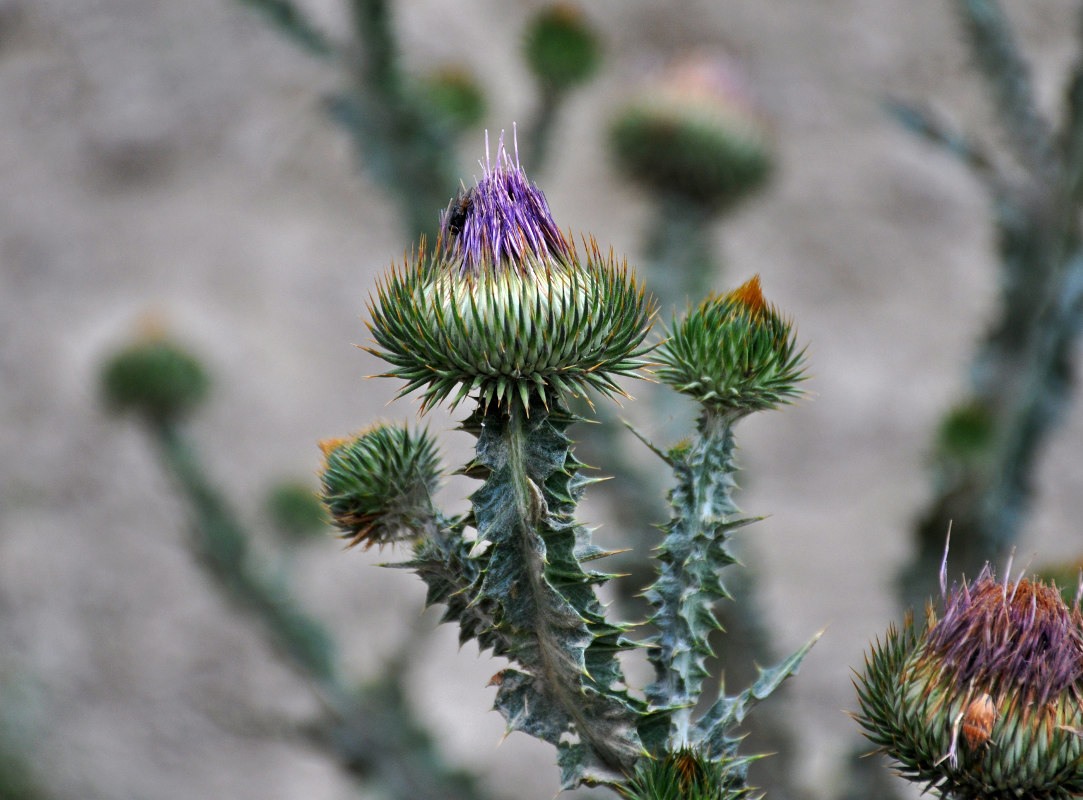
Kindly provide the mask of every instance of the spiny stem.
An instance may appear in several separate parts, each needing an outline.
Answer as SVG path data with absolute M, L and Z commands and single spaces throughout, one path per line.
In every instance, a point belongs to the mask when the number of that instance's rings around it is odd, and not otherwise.
M 624 680 L 614 653 L 628 645 L 621 641 L 621 627 L 608 624 L 592 587 L 607 576 L 583 571 L 579 558 L 600 555 L 571 516 L 583 486 L 576 474 L 580 465 L 571 454 L 562 430 L 574 419 L 550 400 L 550 410 L 536 397 L 528 407 L 491 405 L 479 414 L 477 459 L 470 472 L 485 474 L 485 483 L 471 498 L 479 542 L 489 543 L 473 603 L 494 603 L 498 608 L 488 640 L 500 654 L 510 655 L 521 669 L 507 668 L 495 679 L 500 688 L 495 703 L 513 730 L 523 730 L 553 743 L 560 749 L 564 785 L 617 782 L 643 752 L 635 729 L 641 706 L 616 685 Z
M 657 611 L 652 619 L 659 632 L 652 641 L 649 658 L 656 668 L 657 680 L 646 691 L 653 706 L 674 708 L 671 745 L 680 748 L 690 743 L 692 712 L 708 673 L 704 661 L 713 654 L 707 638 L 719 626 L 711 607 L 717 600 L 729 597 L 716 572 L 735 560 L 725 548 L 727 531 L 745 522 L 732 519 L 738 511 L 731 498 L 734 482 L 732 419 L 727 415 L 705 410 L 698 424 L 698 435 L 686 446 L 674 448 L 668 456 L 678 481 L 670 496 L 673 518 L 666 528 L 666 536 L 659 553 L 659 578 L 646 594 Z

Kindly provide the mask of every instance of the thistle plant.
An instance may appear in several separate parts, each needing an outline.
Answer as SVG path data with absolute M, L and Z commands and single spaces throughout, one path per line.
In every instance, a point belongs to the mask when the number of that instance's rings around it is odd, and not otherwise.
M 1019 798 L 1070 798 L 1083 794 L 1083 624 L 1078 597 L 1070 608 L 1054 585 L 1027 578 L 998 580 L 988 565 L 975 580 L 946 590 L 946 567 L 941 573 L 943 610 L 938 614 L 929 606 L 922 625 L 909 616 L 901 629 L 890 628 L 884 641 L 876 643 L 856 684 L 862 710 L 855 716 L 870 740 L 897 763 L 901 775 L 952 800 Z
M 413 556 L 397 566 L 414 570 L 428 585 L 427 603 L 445 605 L 444 621 L 459 623 L 461 642 L 471 640 L 512 662 L 495 676 L 496 704 L 511 731 L 523 731 L 556 746 L 562 787 L 607 784 L 629 798 L 740 797 L 750 792 L 735 730 L 752 706 L 795 673 L 811 642 L 735 696 L 722 696 L 699 718 L 693 714 L 707 676 L 708 637 L 718 626 L 710 607 L 728 596 L 718 573 L 734 560 L 726 548 L 730 534 L 753 520 L 740 517 L 733 501 L 733 425 L 748 413 L 777 406 L 797 396 L 803 360 L 789 322 L 763 300 L 757 279 L 731 294 L 713 297 L 674 326 L 657 353 L 660 379 L 699 402 L 703 412 L 694 436 L 666 452 L 649 445 L 674 471 L 677 485 L 670 494 L 671 518 L 659 551 L 657 580 L 646 592 L 654 611 L 644 646 L 629 639 L 630 624 L 609 619 L 595 589 L 613 577 L 587 566 L 607 554 L 573 514 L 590 482 L 571 449 L 569 399 L 589 390 L 604 399 L 627 396 L 617 380 L 636 376 L 652 347 L 647 342 L 655 307 L 625 263 L 584 236 L 583 253 L 553 220 L 548 203 L 500 141 L 495 162 L 486 159 L 480 181 L 447 204 L 439 238 L 431 251 L 423 243 L 383 277 L 370 303 L 371 352 L 391 365 L 383 375 L 405 381 L 401 394 L 419 392 L 422 413 L 441 402 L 475 404 L 461 428 L 477 438 L 475 456 L 458 471 L 481 481 L 467 513 L 448 517 L 433 500 L 440 473 L 429 433 L 382 423 L 351 438 L 325 443 L 324 498 L 339 530 L 353 544 L 367 546 L 409 541 Z M 642 695 L 627 688 L 619 656 L 645 647 L 657 677 Z

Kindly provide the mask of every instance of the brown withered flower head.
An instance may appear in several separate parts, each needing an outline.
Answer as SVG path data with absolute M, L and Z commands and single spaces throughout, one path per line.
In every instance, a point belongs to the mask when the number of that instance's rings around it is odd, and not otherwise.
M 890 629 L 884 642 L 878 642 L 867 657 L 865 670 L 856 682 L 862 709 L 855 717 L 871 741 L 897 762 L 902 775 L 950 798 L 1069 798 L 1083 793 L 1083 622 L 1078 601 L 1069 607 L 1055 586 L 1026 578 L 998 580 L 988 565 L 975 581 L 947 589 L 942 575 L 943 612 L 928 609 L 924 626 L 919 628 L 909 617 L 901 630 Z

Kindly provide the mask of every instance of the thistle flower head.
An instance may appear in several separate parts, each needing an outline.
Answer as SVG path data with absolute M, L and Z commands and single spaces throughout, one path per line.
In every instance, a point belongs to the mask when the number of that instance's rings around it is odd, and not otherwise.
M 717 211 L 739 201 L 764 183 L 771 170 L 773 159 L 769 128 L 763 115 L 755 106 L 735 65 L 724 59 L 699 53 L 681 60 L 649 84 L 619 112 L 612 126 L 612 142 L 617 162 L 633 180 L 656 192 L 673 195 Z
M 763 298 L 760 282 L 757 276 L 725 295 L 713 295 L 673 324 L 667 340 L 662 343 L 655 354 L 662 366 L 657 370 L 657 377 L 706 407 L 731 414 L 741 414 L 775 407 L 801 394 L 796 384 L 803 379 L 804 351 L 798 350 L 792 324 Z
M 649 348 L 643 345 L 654 307 L 623 263 L 618 264 L 611 251 L 605 255 L 591 238 L 586 244 L 587 254 L 583 259 L 554 222 L 544 195 L 528 178 L 500 142 L 495 165 L 487 161 L 477 185 L 451 202 L 442 216 L 440 238 L 431 256 L 422 245 L 401 269 L 393 267 L 378 287 L 376 298 L 370 302 L 373 353 L 393 366 L 383 375 L 408 381 L 401 394 L 422 389 L 422 411 L 455 393 L 453 405 L 475 391 L 481 403 L 529 409 L 531 397 L 549 398 L 592 388 L 607 396 L 624 394 L 614 379 L 634 374 Z
M 999 581 L 987 567 L 975 582 L 946 591 L 941 617 L 929 609 L 925 626 L 919 630 L 909 618 L 902 631 L 890 630 L 885 643 L 876 645 L 857 684 L 862 709 L 857 718 L 869 738 L 900 765 L 903 775 L 955 798 L 1068 798 L 1083 792 L 1083 622 L 1078 605 L 1069 609 L 1056 588 L 1033 580 Z
M 417 537 L 431 529 L 435 515 L 431 497 L 438 487 L 440 468 L 435 444 L 424 429 L 411 432 L 405 427 L 379 424 L 350 438 L 329 440 L 319 443 L 324 455 L 321 497 L 334 523 L 351 547 L 362 543 L 365 548 Z

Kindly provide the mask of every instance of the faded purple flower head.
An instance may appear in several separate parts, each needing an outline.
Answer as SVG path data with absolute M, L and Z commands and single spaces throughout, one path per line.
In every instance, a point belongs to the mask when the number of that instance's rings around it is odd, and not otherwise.
M 567 264 L 574 260 L 573 250 L 555 223 L 544 195 L 527 177 L 519 163 L 516 145 L 514 158 L 505 149 L 502 135 L 500 139 L 494 166 L 488 159 L 488 136 L 482 177 L 475 186 L 452 200 L 441 219 L 442 256 L 447 264 L 458 267 L 460 275 L 476 275 L 483 271 L 511 267 L 525 272 L 538 265 L 556 262 Z
M 937 659 L 961 692 L 971 685 L 980 686 L 994 695 L 1005 693 L 1019 694 L 1039 707 L 1067 690 L 1078 698 L 1080 694 L 1079 682 L 1083 674 L 1083 622 L 1078 603 L 1069 609 L 1055 587 L 1026 579 L 998 582 L 988 565 L 973 584 L 954 587 L 945 597 L 945 613 L 929 632 L 925 650 L 926 656 Z

